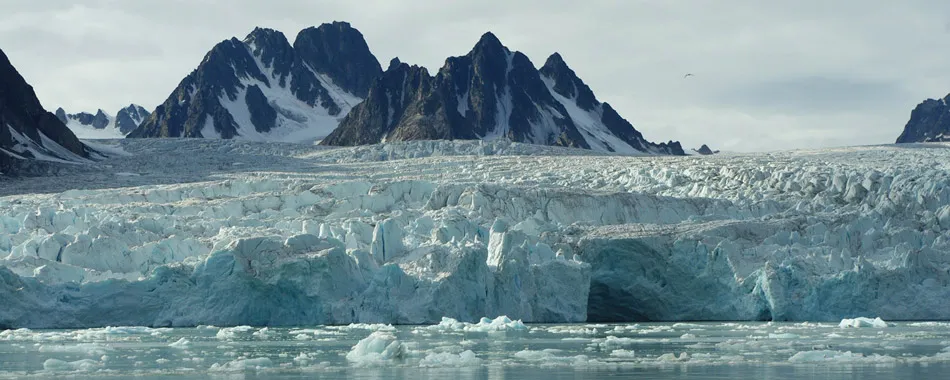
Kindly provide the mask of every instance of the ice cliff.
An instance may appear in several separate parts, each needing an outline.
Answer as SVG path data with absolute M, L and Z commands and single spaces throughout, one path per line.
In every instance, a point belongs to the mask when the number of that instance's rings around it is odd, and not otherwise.
M 557 322 L 623 320 L 837 320 L 865 315 L 891 319 L 950 319 L 950 239 L 950 190 L 947 164 L 950 152 L 945 145 L 888 146 L 706 157 L 630 157 L 500 142 L 417 142 L 334 149 L 279 144 L 173 140 L 119 142 L 126 152 L 71 176 L 23 179 L 0 186 L 0 276 L 0 327 L 82 327 L 112 325 L 182 326 L 189 325 L 294 325 L 362 322 L 437 323 L 445 316 L 472 323 L 484 316 L 504 315 L 527 322 Z M 86 190 L 66 190 L 82 182 Z

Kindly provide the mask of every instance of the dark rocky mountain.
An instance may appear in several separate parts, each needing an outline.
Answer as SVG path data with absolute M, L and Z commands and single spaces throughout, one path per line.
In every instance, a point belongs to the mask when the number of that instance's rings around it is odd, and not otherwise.
M 281 32 L 257 27 L 243 41 L 235 38 L 218 43 L 205 57 L 199 66 L 181 82 L 165 102 L 156 109 L 141 126 L 130 133 L 127 137 L 184 137 L 229 138 L 297 142 L 312 142 L 329 134 L 346 114 L 368 94 L 370 86 L 383 71 L 370 50 L 361 33 L 343 21 L 300 30 L 292 46 Z
M 698 149 L 694 149 L 692 150 L 701 155 L 711 155 L 716 154 L 720 152 L 719 150 L 714 151 L 705 144 L 704 144 Z
M 0 49 L 0 174 L 13 175 L 28 171 L 35 161 L 61 161 L 78 162 L 87 160 L 94 152 L 86 146 L 53 114 L 44 109 L 37 98 L 33 89 L 17 71 L 4 53 Z
M 126 135 L 143 123 L 151 113 L 143 107 L 131 103 L 130 105 L 121 109 L 116 113 L 115 120 L 115 127 L 124 135 Z
M 950 141 L 950 104 L 950 94 L 942 99 L 928 99 L 918 105 L 911 113 L 910 119 L 906 125 L 902 133 L 895 142 L 898 143 L 933 142 Z
M 510 51 L 492 33 L 486 33 L 466 56 L 448 58 L 445 64 L 433 78 L 424 68 L 403 63 L 396 59 L 368 91 L 366 100 L 354 108 L 334 131 L 320 143 L 327 145 L 354 145 L 384 142 L 426 139 L 481 139 L 504 138 L 514 141 L 545 145 L 555 145 L 625 153 L 686 154 L 678 142 L 655 144 L 648 141 L 608 104 L 598 101 L 591 90 L 567 65 L 559 54 L 551 55 L 539 71 L 523 53 Z
M 62 122 L 80 138 L 92 139 L 101 138 L 122 138 L 140 125 L 148 117 L 149 112 L 141 106 L 132 104 L 121 109 L 113 116 L 100 109 L 94 114 L 84 112 L 69 114 L 62 108 L 58 108 L 55 113 L 56 117 Z

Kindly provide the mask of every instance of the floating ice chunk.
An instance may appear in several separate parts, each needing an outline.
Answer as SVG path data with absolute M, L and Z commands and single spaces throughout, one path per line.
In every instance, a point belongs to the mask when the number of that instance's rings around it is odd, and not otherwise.
M 567 356 L 560 356 L 563 350 L 553 349 L 546 349 L 544 350 L 523 350 L 515 353 L 514 357 L 523 361 L 534 362 L 538 363 L 542 366 L 590 366 L 592 362 L 587 355 Z
M 620 349 L 616 349 L 612 351 L 611 350 L 610 357 L 625 358 L 635 358 L 635 351 L 633 350 Z
M 512 320 L 506 316 L 499 316 L 493 320 L 485 317 L 481 318 L 478 324 L 466 326 L 466 331 L 481 331 L 485 332 L 492 331 L 527 331 L 528 327 L 520 320 Z
M 250 326 L 237 326 L 235 327 L 223 328 L 218 331 L 216 335 L 217 339 L 225 340 L 229 340 L 234 339 L 240 334 L 249 332 L 255 329 Z
M 265 327 L 261 329 L 252 333 L 253 336 L 260 339 L 267 339 L 277 334 L 273 332 L 267 327 Z
M 170 344 L 169 343 L 169 347 L 180 349 L 185 349 L 189 347 L 191 343 L 192 342 L 185 338 L 182 338 L 177 341 Z
M 679 357 L 672 353 L 667 353 L 657 357 L 656 361 L 663 362 L 685 362 L 690 360 L 690 355 L 685 352 L 681 352 Z
M 880 363 L 892 363 L 897 361 L 894 357 L 883 355 L 874 354 L 867 357 L 860 353 L 853 353 L 850 351 L 845 352 L 828 350 L 816 350 L 812 351 L 800 351 L 788 359 L 789 362 L 796 363 L 834 362 L 844 363 L 857 362 Z
M 481 318 L 479 322 L 474 324 L 465 322 L 461 322 L 453 318 L 443 317 L 441 322 L 437 325 L 429 326 L 425 330 L 447 332 L 497 332 L 520 331 L 527 331 L 530 329 L 520 320 L 513 321 L 506 316 L 500 316 L 494 319 L 490 319 L 485 317 Z
M 859 317 L 852 319 L 843 319 L 839 324 L 839 328 L 887 328 L 889 324 L 878 317 L 873 319 L 864 317 Z
M 249 370 L 259 370 L 273 366 L 273 363 L 271 359 L 264 357 L 258 357 L 260 358 L 243 359 L 235 360 L 222 365 L 215 363 L 208 370 L 212 372 L 239 372 Z
M 398 340 L 394 334 L 384 331 L 376 331 L 371 334 L 357 343 L 346 356 L 347 360 L 359 364 L 371 364 L 401 359 L 405 357 L 406 353 L 406 347 Z
M 469 349 L 458 354 L 448 353 L 429 353 L 420 361 L 419 365 L 422 367 L 466 367 L 477 366 L 481 364 L 482 360 L 478 358 L 474 352 Z
M 72 371 L 87 372 L 100 368 L 104 365 L 97 361 L 89 359 L 85 359 L 69 362 L 57 359 L 48 359 L 42 364 L 45 371 Z
M 356 329 L 360 330 L 381 331 L 396 331 L 395 327 L 390 324 L 384 324 L 378 323 L 374 324 L 362 323 L 352 323 L 344 327 L 347 329 L 353 330 Z

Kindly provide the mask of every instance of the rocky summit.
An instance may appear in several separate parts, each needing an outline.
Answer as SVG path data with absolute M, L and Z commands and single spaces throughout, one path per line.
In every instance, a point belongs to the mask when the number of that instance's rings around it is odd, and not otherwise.
M 950 105 L 947 104 L 950 99 L 950 94 L 942 99 L 928 99 L 921 103 L 912 111 L 911 116 L 902 133 L 895 142 L 897 143 L 934 142 L 950 141 Z
M 334 131 L 320 143 L 327 145 L 358 145 L 394 141 L 448 139 L 506 139 L 510 141 L 590 149 L 598 151 L 634 154 L 685 154 L 678 142 L 655 144 L 648 141 L 607 103 L 599 102 L 592 91 L 568 66 L 560 54 L 554 53 L 539 70 L 523 53 L 508 50 L 493 33 L 486 33 L 466 56 L 450 57 L 435 76 L 431 76 L 425 68 L 407 64 L 395 59 L 368 91 L 366 100 L 354 108 Z
M 242 40 L 234 38 L 220 42 L 208 53 L 197 68 L 183 80 L 162 105 L 158 106 L 143 124 L 130 133 L 128 137 L 194 137 L 294 142 L 313 142 L 329 134 L 352 107 L 362 101 L 374 80 L 383 72 L 378 60 L 373 56 L 361 33 L 343 21 L 300 30 L 292 46 L 282 32 L 258 27 Z

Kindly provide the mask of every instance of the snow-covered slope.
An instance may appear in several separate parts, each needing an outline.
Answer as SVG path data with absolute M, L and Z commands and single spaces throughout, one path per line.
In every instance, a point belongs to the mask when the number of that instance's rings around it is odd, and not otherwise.
M 157 139 L 120 141 L 130 156 L 117 156 L 76 175 L 18 180 L 0 190 L 0 266 L 0 326 L 56 327 L 117 325 L 302 324 L 363 322 L 436 323 L 444 316 L 470 321 L 495 315 L 540 322 L 591 320 L 837 320 L 868 315 L 894 320 L 950 318 L 950 186 L 950 147 L 941 144 L 867 147 L 722 156 L 634 157 L 494 141 L 428 141 L 330 149 L 299 145 L 226 141 Z

